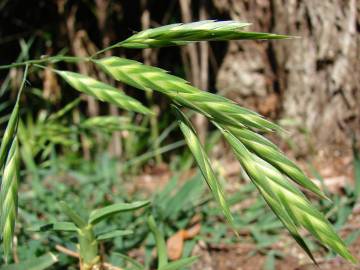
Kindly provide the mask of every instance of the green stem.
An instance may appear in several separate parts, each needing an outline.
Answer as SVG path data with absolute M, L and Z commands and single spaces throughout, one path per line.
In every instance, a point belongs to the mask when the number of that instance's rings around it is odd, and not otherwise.
M 3 69 L 7 69 L 29 65 L 47 63 L 67 62 L 70 63 L 76 63 L 80 61 L 88 61 L 91 59 L 89 58 L 80 57 L 66 56 L 53 56 L 51 57 L 45 57 L 41 59 L 31 60 L 26 61 L 22 62 L 14 63 L 7 65 L 0 66 L 0 70 Z
M 80 257 L 80 264 L 81 270 L 91 270 L 96 265 L 100 262 L 100 258 L 98 254 L 98 243 L 95 237 L 95 236 L 92 225 L 88 223 L 88 225 L 78 230 L 79 249 Z
M 18 105 L 20 101 L 20 98 L 26 82 L 26 80 L 28 73 L 29 64 L 26 64 L 24 72 L 23 79 L 21 83 L 21 84 L 17 97 L 16 104 Z
M 90 57 L 90 59 L 93 59 L 99 55 L 115 48 L 120 47 L 118 43 L 113 45 L 112 45 L 97 52 Z

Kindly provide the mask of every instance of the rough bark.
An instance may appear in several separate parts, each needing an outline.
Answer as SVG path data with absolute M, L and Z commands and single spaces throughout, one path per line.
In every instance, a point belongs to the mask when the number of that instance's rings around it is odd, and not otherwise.
M 274 117 L 292 119 L 315 135 L 317 147 L 324 147 L 336 144 L 341 145 L 349 145 L 352 134 L 359 136 L 360 118 L 360 1 L 352 0 L 330 0 L 324 1 L 300 0 L 213 0 L 214 4 L 220 11 L 228 13 L 229 17 L 233 19 L 252 22 L 251 30 L 296 35 L 302 38 L 292 40 L 268 42 L 232 42 L 217 77 L 217 87 L 221 92 L 243 104 L 254 108 L 264 115 Z M 304 155 L 309 146 L 303 141 L 303 137 L 294 135 L 294 139 Z M 299 129 L 290 131 L 299 134 Z

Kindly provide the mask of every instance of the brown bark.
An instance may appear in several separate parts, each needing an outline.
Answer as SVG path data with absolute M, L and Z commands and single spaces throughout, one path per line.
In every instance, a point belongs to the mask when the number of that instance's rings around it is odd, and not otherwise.
M 208 82 L 208 44 L 204 43 L 200 44 L 190 44 L 181 48 L 181 51 L 184 64 L 190 74 L 190 82 L 195 86 L 207 92 Z M 192 15 L 192 4 L 199 4 L 199 17 L 201 21 L 207 19 L 206 3 L 205 1 L 193 2 L 190 0 L 180 0 L 179 3 L 181 12 L 182 22 L 189 23 L 195 20 Z M 197 114 L 194 118 L 194 125 L 196 129 L 201 142 L 204 143 L 206 138 L 208 122 L 206 118 L 202 114 Z
M 300 38 L 291 40 L 266 42 L 254 42 L 250 41 L 232 42 L 218 74 L 217 87 L 221 92 L 243 104 L 251 107 L 268 116 L 292 119 L 315 135 L 317 147 L 324 147 L 336 144 L 343 145 L 350 145 L 351 133 L 359 136 L 360 122 L 360 37 L 359 33 L 360 17 L 360 1 L 352 0 L 329 0 L 325 1 L 303 0 L 245 0 L 241 1 L 233 0 L 212 0 L 218 9 L 229 14 L 232 19 L 246 21 L 253 23 L 250 29 L 256 31 L 272 32 L 300 36 Z M 304 141 L 302 136 L 295 136 L 299 134 L 299 129 L 286 128 L 294 133 L 295 141 L 305 154 L 309 147 Z

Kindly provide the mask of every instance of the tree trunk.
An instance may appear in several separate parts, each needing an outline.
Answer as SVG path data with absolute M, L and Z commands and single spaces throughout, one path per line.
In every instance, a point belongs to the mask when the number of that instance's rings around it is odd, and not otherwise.
M 305 129 L 309 130 L 316 140 L 314 147 L 324 147 L 349 145 L 353 134 L 360 135 L 360 57 L 360 1 L 354 0 L 330 0 L 324 1 L 302 0 L 212 0 L 219 10 L 228 14 L 231 19 L 252 22 L 251 30 L 293 35 L 301 38 L 283 41 L 261 42 L 244 41 L 231 43 L 217 78 L 217 87 L 219 91 L 242 104 L 255 109 L 266 116 L 288 119 L 292 119 L 292 123 L 298 123 L 298 128 L 286 127 L 294 136 L 294 141 L 300 154 L 306 154 L 309 150 L 309 143 L 304 141 L 304 137 L 299 135 Z

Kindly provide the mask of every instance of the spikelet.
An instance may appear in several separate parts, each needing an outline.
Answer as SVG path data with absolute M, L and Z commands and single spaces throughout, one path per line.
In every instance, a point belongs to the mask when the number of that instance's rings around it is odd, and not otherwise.
M 11 251 L 12 241 L 14 233 L 15 222 L 17 213 L 17 203 L 18 199 L 17 194 L 18 189 L 19 173 L 19 154 L 17 137 L 15 137 L 12 142 L 7 158 L 2 178 L 0 196 L 0 205 L 1 213 L 0 230 L 3 243 L 4 254 L 6 259 L 10 252 Z
M 227 221 L 233 229 L 234 227 L 233 218 L 228 204 L 225 198 L 224 192 L 220 182 L 218 180 L 211 166 L 211 162 L 199 140 L 196 132 L 192 125 L 185 115 L 175 106 L 173 106 L 173 111 L 177 117 L 179 126 L 185 138 L 187 144 L 194 157 L 207 184 L 211 192 L 221 209 Z
M 278 169 L 283 173 L 303 187 L 323 198 L 327 198 L 325 194 L 307 177 L 295 163 L 288 159 L 285 155 L 281 153 L 277 146 L 262 136 L 250 130 L 242 128 L 238 128 L 231 126 L 225 127 L 240 141 L 252 152 L 263 159 L 271 164 Z
M 17 101 L 13 109 L 9 120 L 5 131 L 1 141 L 0 152 L 0 171 L 3 167 L 10 147 L 14 137 L 15 136 L 18 123 L 19 115 L 19 105 L 18 101 Z
M 54 70 L 58 74 L 74 88 L 79 91 L 92 96 L 102 101 L 108 102 L 117 106 L 124 109 L 141 113 L 146 114 L 151 114 L 150 110 L 144 106 L 138 101 L 133 98 L 128 96 L 123 93 L 118 89 L 114 87 L 96 80 L 90 77 L 77 73 L 66 71 Z
M 195 22 L 185 24 L 181 23 L 168 25 L 145 30 L 133 35 L 124 41 L 117 44 L 113 47 L 137 48 L 135 49 L 153 48 L 160 47 L 185 45 L 192 42 L 205 41 L 220 41 L 233 40 L 256 39 L 280 39 L 289 38 L 289 36 L 272 34 L 267 33 L 247 32 L 242 31 L 244 27 L 249 26 L 249 23 L 234 21 L 224 21 L 207 20 L 203 21 Z

